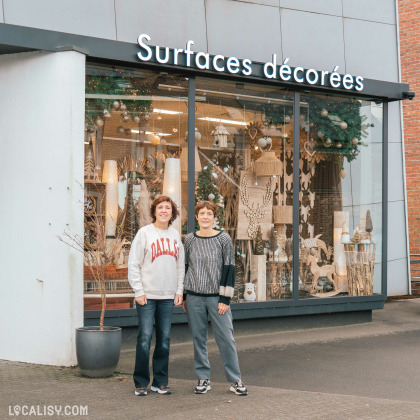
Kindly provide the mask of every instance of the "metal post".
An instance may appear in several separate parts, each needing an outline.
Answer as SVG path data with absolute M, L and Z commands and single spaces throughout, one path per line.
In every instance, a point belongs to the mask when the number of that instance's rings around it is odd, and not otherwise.
M 296 91 L 294 92 L 293 115 L 293 300 L 299 300 L 299 219 L 300 215 L 299 200 L 299 192 L 300 188 L 299 175 L 300 142 L 300 92 Z
M 195 231 L 195 219 L 194 215 L 195 199 L 195 90 L 196 82 L 195 77 L 189 77 L 188 82 L 188 207 L 187 205 L 188 213 L 188 223 L 187 227 L 188 233 Z
M 388 237 L 387 233 L 388 227 L 388 108 L 388 102 L 384 100 L 383 105 L 383 148 L 382 171 L 382 264 L 381 269 L 382 277 L 381 292 L 386 299 L 387 293 L 387 257 Z

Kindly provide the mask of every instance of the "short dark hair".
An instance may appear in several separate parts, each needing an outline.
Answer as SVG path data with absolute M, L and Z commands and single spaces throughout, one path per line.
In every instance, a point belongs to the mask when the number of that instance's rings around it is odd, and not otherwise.
M 204 208 L 206 208 L 212 211 L 215 217 L 218 206 L 214 203 L 209 201 L 200 201 L 195 207 L 195 216 L 198 216 L 199 211 Z
M 150 209 L 150 215 L 152 219 L 152 223 L 156 223 L 156 208 L 160 203 L 164 202 L 168 202 L 171 204 L 172 210 L 172 215 L 170 221 L 169 219 L 169 224 L 170 226 L 173 222 L 179 215 L 180 214 L 176 204 L 175 203 L 169 196 L 164 195 L 160 195 L 155 198 L 152 203 Z

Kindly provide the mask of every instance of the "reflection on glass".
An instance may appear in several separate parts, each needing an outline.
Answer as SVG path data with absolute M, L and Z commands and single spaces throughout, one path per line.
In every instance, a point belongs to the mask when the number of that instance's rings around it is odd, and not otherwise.
M 198 173 L 196 188 L 196 201 L 211 200 L 219 205 L 215 228 L 225 230 L 231 235 L 236 251 L 236 281 L 233 302 L 252 301 L 263 301 L 273 299 L 287 299 L 292 297 L 292 232 L 293 112 L 293 96 L 289 93 L 278 89 L 216 80 L 198 78 L 196 89 L 196 128 L 200 135 L 196 143 L 201 169 Z
M 382 104 L 332 97 L 322 97 L 313 95 L 301 98 L 307 107 L 301 108 L 300 203 L 300 219 L 299 296 L 303 298 L 312 297 L 353 296 L 369 295 L 380 292 L 380 282 L 376 280 L 380 274 L 382 207 Z

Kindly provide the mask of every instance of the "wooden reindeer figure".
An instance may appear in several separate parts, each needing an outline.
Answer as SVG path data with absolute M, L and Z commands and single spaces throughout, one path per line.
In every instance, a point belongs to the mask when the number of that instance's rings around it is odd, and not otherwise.
M 318 266 L 315 256 L 309 255 L 306 263 L 310 265 L 310 269 L 313 276 L 312 286 L 311 293 L 314 293 L 316 289 L 319 277 L 327 277 L 329 281 L 333 284 L 334 291 L 337 290 L 337 285 L 333 278 L 333 275 L 336 271 L 336 264 L 334 263 L 330 265 Z

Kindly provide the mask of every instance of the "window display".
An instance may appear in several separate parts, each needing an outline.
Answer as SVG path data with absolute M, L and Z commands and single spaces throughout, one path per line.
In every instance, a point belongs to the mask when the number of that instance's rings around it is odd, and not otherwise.
M 303 274 L 301 288 L 310 292 L 303 297 L 324 297 L 348 295 L 352 296 L 367 295 L 381 292 L 380 270 L 382 210 L 382 103 L 335 97 L 324 97 L 317 95 L 305 95 L 301 99 L 307 106 L 307 112 L 301 112 L 301 118 L 305 132 L 301 132 L 301 142 L 305 139 L 301 161 L 300 221 L 299 230 L 302 238 L 314 239 L 313 243 L 303 240 L 300 247 L 300 266 Z M 375 232 L 373 232 L 373 218 L 375 222 Z
M 201 140 L 196 142 L 203 171 L 210 171 L 215 191 L 208 195 L 201 193 L 199 184 L 197 190 L 197 199 L 216 199 L 224 218 L 223 228 L 231 235 L 236 251 L 236 284 L 233 302 L 248 301 L 264 301 L 268 299 L 287 299 L 292 297 L 292 252 L 290 239 L 292 234 L 292 212 L 293 132 L 292 125 L 293 93 L 277 88 L 197 78 L 196 94 L 199 99 L 196 103 L 196 125 L 201 134 Z
M 133 296 L 128 287 L 126 265 L 131 242 L 138 229 L 150 222 L 149 207 L 152 199 L 162 193 L 170 196 L 178 205 L 182 215 L 174 226 L 184 237 L 187 232 L 188 200 L 208 200 L 218 204 L 214 228 L 224 230 L 231 236 L 235 250 L 236 281 L 233 302 L 302 299 L 370 295 L 381 292 L 382 160 L 382 104 L 358 99 L 305 94 L 300 97 L 299 115 L 293 114 L 294 96 L 292 91 L 272 86 L 196 77 L 194 146 L 188 144 L 188 88 L 188 80 L 183 76 L 154 71 L 119 69 L 110 66 L 88 65 L 86 84 L 85 185 L 85 244 L 95 253 L 95 231 L 91 220 L 93 208 L 104 221 L 109 241 L 115 240 L 116 233 L 122 233 L 114 260 L 109 262 L 108 292 L 116 296 L 107 307 L 132 307 Z M 85 274 L 85 309 L 93 308 L 96 303 L 95 291 Z M 293 228 L 299 231 L 298 273 L 293 273 Z M 195 179 L 195 197 L 188 197 L 188 177 Z M 188 147 L 194 147 L 195 166 L 188 168 Z M 299 166 L 299 185 L 293 183 L 294 163 Z M 298 194 L 299 204 L 298 213 L 293 211 L 293 194 Z M 293 142 L 299 141 L 299 155 L 294 159 Z M 293 281 L 298 282 L 297 294 L 293 295 Z
M 85 185 L 85 244 L 92 252 L 96 252 L 94 225 L 88 207 L 95 206 L 95 215 L 104 220 L 109 244 L 115 246 L 113 242 L 118 241 L 113 261 L 109 261 L 105 276 L 108 299 L 107 308 L 131 308 L 133 304 L 133 295 L 127 280 L 127 262 L 131 242 L 139 228 L 150 223 L 150 203 L 159 194 L 169 195 L 176 203 L 182 215 L 175 221 L 174 228 L 186 231 L 187 189 L 185 179 L 187 168 L 180 150 L 184 147 L 188 115 L 188 81 L 183 77 L 162 72 L 121 69 L 110 66 L 88 65 L 86 74 Z M 85 309 L 96 309 L 100 299 L 85 267 Z

